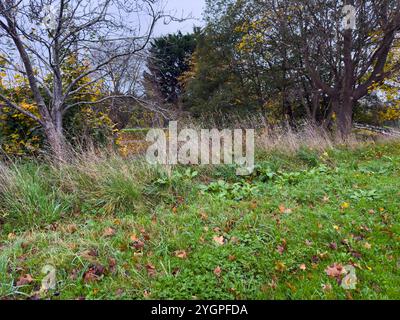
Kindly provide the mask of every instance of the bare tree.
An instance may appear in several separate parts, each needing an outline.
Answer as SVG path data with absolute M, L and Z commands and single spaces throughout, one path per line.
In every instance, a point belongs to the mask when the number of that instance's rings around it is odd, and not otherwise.
M 336 113 L 340 132 L 344 138 L 350 133 L 352 126 L 352 119 L 354 107 L 359 100 L 367 95 L 373 86 L 378 86 L 400 69 L 400 59 L 396 60 L 392 53 L 399 46 L 400 18 L 400 0 L 379 0 L 375 1 L 357 0 L 340 1 L 336 0 L 291 1 L 282 1 L 279 9 L 288 10 L 292 18 L 289 23 L 292 45 L 295 45 L 304 62 L 305 73 L 310 79 L 315 91 L 330 98 L 331 113 Z
M 0 91 L 0 98 L 7 106 L 15 109 L 34 120 L 43 128 L 50 146 L 57 160 L 64 160 L 66 156 L 66 146 L 63 130 L 63 118 L 66 112 L 78 103 L 70 103 L 72 97 L 76 95 L 88 85 L 98 81 L 110 74 L 110 65 L 119 59 L 134 56 L 144 50 L 151 37 L 156 22 L 164 17 L 162 4 L 156 0 L 95 0 L 0 0 L 0 54 L 12 67 L 14 72 L 20 73 L 27 79 L 40 115 L 37 116 L 21 107 Z M 70 81 L 65 81 L 62 69 L 71 53 L 91 63 L 89 69 Z M 91 77 L 89 84 L 79 85 L 84 77 Z M 92 102 L 80 101 L 78 104 Z M 113 46 L 106 45 L 113 42 Z M 48 79 L 52 79 L 50 85 Z
M 259 51 L 267 53 L 265 60 L 268 64 L 276 65 L 281 61 L 281 65 L 273 75 L 284 100 L 282 104 L 290 106 L 289 91 L 298 92 L 298 96 L 303 96 L 308 117 L 315 121 L 318 115 L 326 125 L 336 113 L 338 128 L 344 138 L 348 135 L 352 127 L 352 119 L 354 108 L 359 100 L 368 95 L 372 87 L 378 87 L 400 70 L 400 57 L 394 54 L 400 45 L 400 0 L 253 0 L 237 2 L 247 4 L 246 19 L 250 16 L 256 26 L 257 36 L 262 35 L 263 41 L 259 41 Z

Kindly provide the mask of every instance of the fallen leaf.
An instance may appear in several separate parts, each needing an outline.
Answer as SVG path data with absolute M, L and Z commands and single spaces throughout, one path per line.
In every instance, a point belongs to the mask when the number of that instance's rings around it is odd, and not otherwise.
M 327 252 L 323 252 L 325 253 L 319 253 L 318 255 L 321 260 L 323 260 L 327 258 L 329 257 L 327 256 L 329 256 Z
M 94 282 L 100 279 L 99 278 L 98 274 L 97 276 L 94 269 L 89 269 L 89 271 L 88 271 L 84 274 L 84 278 L 83 279 L 85 283 L 89 283 Z
M 349 208 L 350 206 L 350 204 L 348 202 L 344 202 L 341 206 L 341 210 L 342 208 L 344 210 Z
M 116 233 L 116 232 L 113 228 L 109 227 L 110 228 L 106 228 L 103 232 L 103 237 L 111 237 L 115 235 Z
M 275 269 L 279 272 L 283 272 L 287 269 L 285 264 L 282 262 L 280 262 L 278 261 L 275 266 Z
M 328 292 L 332 291 L 332 285 L 330 284 L 322 284 L 322 287 L 323 291 Z
M 256 201 L 254 201 L 250 204 L 250 208 L 253 210 L 257 209 L 258 205 Z
M 232 255 L 229 255 L 228 259 L 231 263 L 232 262 L 236 260 L 236 256 Z
M 133 246 L 136 250 L 140 250 L 144 248 L 145 244 L 145 243 L 139 240 L 137 242 L 136 240 L 133 244 Z
M 314 255 L 313 257 L 312 255 L 311 262 L 314 264 L 318 264 L 320 260 L 320 258 L 318 256 Z
M 108 260 L 108 264 L 110 271 L 110 272 L 114 273 L 116 268 L 117 263 L 116 260 L 116 259 L 110 257 Z
M 324 196 L 322 200 L 322 202 L 327 203 L 331 200 L 330 199 L 328 196 Z
M 294 294 L 297 290 L 297 288 L 292 284 L 288 282 L 286 282 L 286 285 Z
M 26 274 L 26 275 L 21 276 L 16 283 L 16 286 L 22 286 L 30 284 L 34 281 L 31 275 L 30 274 Z
M 333 250 L 337 250 L 338 247 L 336 243 L 334 242 L 333 242 L 329 244 L 329 248 Z
M 281 255 L 284 253 L 285 249 L 285 247 L 281 245 L 278 245 L 277 248 L 277 252 Z
M 214 274 L 218 277 L 222 276 L 221 275 L 222 270 L 219 266 L 214 269 Z
M 148 263 L 145 267 L 146 267 L 147 272 L 150 277 L 152 277 L 156 276 L 156 270 L 155 266 L 151 265 L 153 264 Z
M 175 252 L 175 256 L 181 259 L 186 259 L 187 257 L 187 252 L 183 250 L 179 250 Z
M 201 212 L 200 215 L 200 216 L 203 221 L 207 221 L 208 220 L 208 216 L 205 212 Z
M 218 245 L 223 245 L 225 244 L 225 240 L 223 236 L 214 236 L 213 238 L 214 242 Z
M 94 261 L 96 259 L 94 258 L 98 256 L 98 255 L 97 251 L 93 249 L 89 249 L 91 250 L 87 250 L 81 253 L 80 256 L 86 260 L 90 261 Z
M 279 208 L 280 213 L 283 214 L 290 214 L 294 211 L 292 209 L 288 208 L 287 209 L 284 205 L 280 205 Z
M 277 252 L 282 255 L 287 248 L 287 242 L 284 238 L 281 242 L 281 244 L 277 246 Z
M 362 259 L 362 254 L 354 250 L 352 250 L 351 253 L 352 256 L 357 259 Z
M 340 277 L 341 275 L 346 273 L 346 271 L 341 264 L 338 264 L 334 263 L 334 264 L 328 267 L 325 271 L 328 276 L 334 278 Z
M 65 231 L 70 234 L 71 234 L 75 233 L 78 229 L 76 225 L 74 224 L 70 224 L 65 227 Z
M 103 276 L 106 268 L 99 264 L 95 264 L 91 266 L 90 266 L 88 271 L 86 272 L 85 273 L 83 278 L 85 283 L 94 282 L 100 280 L 102 276 Z
M 16 238 L 16 234 L 14 233 L 9 233 L 7 237 L 9 241 L 15 240 Z

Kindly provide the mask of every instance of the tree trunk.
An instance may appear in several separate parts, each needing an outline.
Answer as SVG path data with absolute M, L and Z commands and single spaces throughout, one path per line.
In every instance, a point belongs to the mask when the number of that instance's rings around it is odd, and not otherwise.
M 51 122 L 46 122 L 44 128 L 47 139 L 52 152 L 54 155 L 56 161 L 59 162 L 65 162 L 67 159 L 67 151 L 65 138 L 61 127 L 61 130 L 56 128 L 58 127 Z
M 349 136 L 351 134 L 353 117 L 353 104 L 354 106 L 353 99 L 350 97 L 344 97 L 346 98 L 342 99 L 341 104 L 338 109 L 337 119 L 338 121 L 338 128 L 342 139 L 346 140 Z

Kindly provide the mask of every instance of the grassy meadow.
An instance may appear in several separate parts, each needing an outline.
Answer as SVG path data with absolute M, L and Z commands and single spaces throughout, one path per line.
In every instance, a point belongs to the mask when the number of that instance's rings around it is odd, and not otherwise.
M 30 160 L 2 163 L 0 168 L 0 298 L 5 299 L 325 299 L 400 299 L 400 143 L 396 141 L 360 143 L 351 146 L 331 145 L 315 148 L 304 146 L 285 150 L 258 148 L 255 173 L 248 177 L 237 177 L 233 166 L 202 167 L 151 167 L 141 158 L 123 158 L 117 155 L 91 152 L 77 156 L 73 163 L 56 166 L 48 162 Z M 342 267 L 348 265 L 355 267 L 355 277 L 349 279 L 354 289 L 344 289 Z M 50 267 L 55 269 L 51 279 L 46 272 Z

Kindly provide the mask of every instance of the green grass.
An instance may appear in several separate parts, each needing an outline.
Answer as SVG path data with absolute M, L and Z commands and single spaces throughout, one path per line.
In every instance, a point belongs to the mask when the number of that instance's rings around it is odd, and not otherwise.
M 0 194 L 0 297 L 23 299 L 31 297 L 62 299 L 364 299 L 400 299 L 400 273 L 400 167 L 400 143 L 365 145 L 353 150 L 338 148 L 319 153 L 303 148 L 296 155 L 259 153 L 256 171 L 251 177 L 236 178 L 234 167 L 224 166 L 213 168 L 175 168 L 169 173 L 162 169 L 149 167 L 140 160 L 102 159 L 59 168 L 35 163 L 16 164 L 7 170 Z M 355 290 L 344 290 L 336 279 L 328 276 L 324 270 L 335 263 L 355 266 L 358 282 Z M 44 275 L 40 272 L 46 264 L 57 268 L 57 289 L 49 292 L 38 292 Z M 18 286 L 18 279 L 28 274 L 34 279 L 28 283 Z

